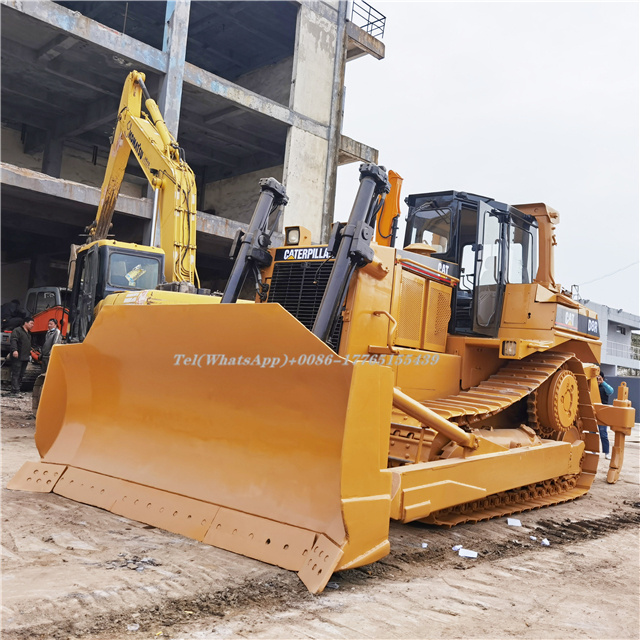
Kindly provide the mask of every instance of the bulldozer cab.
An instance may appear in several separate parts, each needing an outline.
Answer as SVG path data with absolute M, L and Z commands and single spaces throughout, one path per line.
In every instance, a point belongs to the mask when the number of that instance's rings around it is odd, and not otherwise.
M 537 269 L 538 232 L 536 219 L 510 206 L 485 197 L 460 192 L 450 191 L 407 196 L 406 201 L 409 207 L 404 246 L 418 243 L 430 245 L 434 250 L 433 257 L 458 265 L 460 269 L 460 282 L 452 298 L 452 311 L 449 332 L 454 334 L 496 337 L 498 333 L 506 284 L 527 284 L 533 282 Z
M 134 244 L 124 243 L 108 240 L 100 240 L 78 250 L 75 267 L 73 285 L 71 292 L 69 342 L 83 342 L 93 321 L 95 306 L 108 295 L 118 292 L 154 289 L 162 282 L 164 267 L 164 254 L 162 250 L 146 246 L 143 251 Z

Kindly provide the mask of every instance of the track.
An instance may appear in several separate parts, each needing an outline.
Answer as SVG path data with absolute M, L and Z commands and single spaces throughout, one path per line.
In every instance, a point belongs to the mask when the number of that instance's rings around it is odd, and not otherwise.
M 470 522 L 475 522 L 518 513 L 576 499 L 589 491 L 597 470 L 599 445 L 598 429 L 583 366 L 572 353 L 545 352 L 534 354 L 521 361 L 510 361 L 496 373 L 478 385 L 458 394 L 435 400 L 426 401 L 422 404 L 445 418 L 468 430 L 479 427 L 520 402 L 525 402 L 530 427 L 543 439 L 574 441 L 579 438 L 585 441 L 585 451 L 582 461 L 582 470 L 579 475 L 556 478 L 498 493 L 485 498 L 433 513 L 424 522 L 447 526 Z M 391 436 L 391 453 L 411 441 L 415 452 L 413 460 L 404 460 L 392 455 L 393 462 L 408 463 L 426 459 L 435 460 L 444 454 L 450 442 L 437 436 L 419 444 L 420 428 L 403 429 L 400 425 L 393 425 L 398 427 Z M 550 417 L 544 412 L 541 418 L 539 407 L 547 404 L 550 383 L 557 378 L 559 373 L 570 378 L 577 393 L 575 415 L 566 425 L 562 424 L 563 415 Z
M 534 354 L 520 361 L 509 361 L 498 372 L 476 386 L 458 394 L 422 403 L 448 420 L 454 421 L 461 426 L 476 426 L 484 420 L 505 410 L 524 398 L 532 395 L 564 365 L 574 359 L 579 368 L 575 373 L 584 377 L 584 385 L 580 390 L 588 392 L 584 375 L 578 362 L 572 353 L 564 353 L 546 352 Z

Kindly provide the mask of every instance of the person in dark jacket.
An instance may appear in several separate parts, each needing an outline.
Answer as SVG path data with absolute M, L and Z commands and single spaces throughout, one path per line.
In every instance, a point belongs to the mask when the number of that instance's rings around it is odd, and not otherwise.
M 608 404 L 609 398 L 614 392 L 614 389 L 605 381 L 605 377 L 602 373 L 597 377 L 601 402 L 603 404 Z M 610 446 L 608 438 L 607 427 L 606 425 L 598 425 L 602 446 L 603 453 L 605 454 L 605 459 L 611 459 Z
M 27 316 L 22 325 L 12 331 L 10 342 L 11 368 L 11 394 L 16 394 L 20 392 L 23 376 L 29 360 L 31 349 L 31 333 L 34 323 L 33 318 Z
M 19 300 L 13 299 L 11 302 L 3 304 L 1 308 L 2 324 L 2 330 L 12 331 L 14 329 L 22 325 L 25 317 L 29 315 L 26 309 L 21 306 Z
M 51 351 L 54 345 L 61 342 L 61 332 L 58 326 L 58 321 L 54 318 L 50 318 L 48 322 L 48 330 L 45 336 L 45 340 L 41 350 L 41 367 L 42 373 L 46 373 L 50 357 Z

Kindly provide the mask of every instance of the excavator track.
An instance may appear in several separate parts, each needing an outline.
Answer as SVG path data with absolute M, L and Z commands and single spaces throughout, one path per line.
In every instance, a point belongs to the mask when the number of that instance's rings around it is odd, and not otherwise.
M 541 438 L 557 440 L 575 440 L 579 438 L 585 441 L 585 452 L 582 457 L 580 474 L 555 478 L 494 494 L 484 498 L 432 513 L 423 522 L 447 526 L 470 522 L 475 522 L 513 514 L 573 500 L 588 492 L 597 471 L 599 444 L 597 422 L 590 398 L 587 379 L 582 364 L 572 353 L 547 352 L 532 355 L 520 361 L 511 361 L 482 383 L 458 394 L 423 402 L 425 406 L 467 430 L 482 426 L 482 421 L 503 411 L 526 398 L 529 425 Z M 548 416 L 541 417 L 540 405 L 548 402 L 550 383 L 558 378 L 563 395 L 554 400 L 553 406 L 560 405 L 560 409 L 552 413 L 551 426 Z M 396 430 L 392 436 L 392 453 L 400 443 L 410 441 L 417 442 L 416 433 L 419 429 L 407 429 L 405 436 Z M 392 455 L 390 459 L 404 464 L 421 461 L 422 450 L 435 446 L 437 438 L 424 438 L 426 447 L 418 447 L 415 460 L 401 459 Z M 563 403 L 566 395 L 569 407 L 563 416 Z M 435 459 L 432 451 L 429 460 Z

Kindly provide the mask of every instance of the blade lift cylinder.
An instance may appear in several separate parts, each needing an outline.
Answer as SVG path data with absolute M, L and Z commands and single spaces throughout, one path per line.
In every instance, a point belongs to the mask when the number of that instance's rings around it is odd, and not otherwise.
M 220 302 L 225 303 L 236 303 L 248 274 L 252 269 L 259 278 L 259 269 L 268 266 L 272 261 L 271 255 L 267 252 L 272 238 L 266 230 L 269 216 L 277 207 L 286 205 L 288 200 L 284 186 L 273 178 L 260 179 L 261 192 L 250 222 L 249 228 L 247 232 L 238 231 L 231 250 L 231 257 L 236 259 Z
M 329 245 L 329 252 L 335 255 L 335 260 L 314 324 L 312 333 L 328 344 L 345 296 L 351 276 L 354 270 L 371 262 L 374 256 L 373 250 L 370 245 L 374 234 L 375 214 L 384 201 L 384 196 L 389 192 L 390 188 L 385 168 L 373 164 L 361 164 L 360 169 L 360 186 L 347 224 L 341 228 L 335 225 Z

